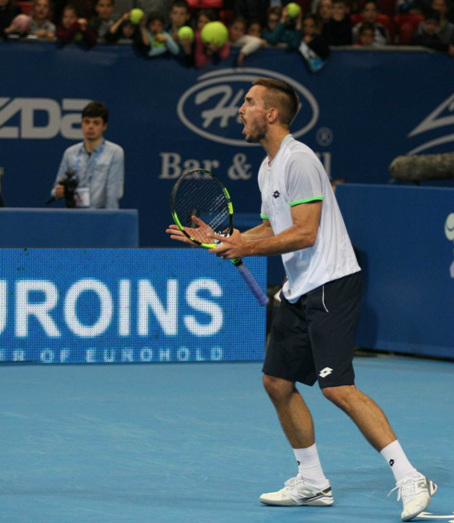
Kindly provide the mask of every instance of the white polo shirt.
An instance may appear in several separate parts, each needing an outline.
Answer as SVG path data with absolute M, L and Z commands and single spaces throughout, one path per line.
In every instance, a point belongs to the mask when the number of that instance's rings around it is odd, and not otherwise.
M 322 201 L 321 220 L 315 244 L 311 247 L 283 254 L 282 259 L 288 279 L 283 288 L 284 297 L 293 304 L 304 294 L 326 283 L 360 271 L 349 237 L 328 177 L 321 163 L 312 150 L 289 134 L 284 139 L 270 167 L 268 157 L 262 162 L 259 172 L 258 181 L 262 197 L 261 218 L 269 220 L 275 236 L 293 225 L 290 207 L 314 201 Z

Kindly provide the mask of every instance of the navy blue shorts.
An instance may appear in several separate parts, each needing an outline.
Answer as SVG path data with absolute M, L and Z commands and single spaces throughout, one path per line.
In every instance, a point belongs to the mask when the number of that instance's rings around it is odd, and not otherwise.
M 362 273 L 357 273 L 332 281 L 305 294 L 294 304 L 290 303 L 281 295 L 281 304 L 273 325 L 262 371 L 268 375 L 312 386 L 318 380 L 320 388 L 354 384 L 354 376 L 353 362 L 355 328 L 362 297 Z

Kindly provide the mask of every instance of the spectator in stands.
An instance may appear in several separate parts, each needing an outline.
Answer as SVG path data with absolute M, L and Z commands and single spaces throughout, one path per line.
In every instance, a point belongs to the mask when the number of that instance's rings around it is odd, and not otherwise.
M 249 22 L 247 30 L 247 34 L 251 36 L 254 36 L 261 39 L 263 44 L 267 43 L 262 39 L 262 26 L 259 21 L 257 21 L 253 20 Z
M 145 53 L 141 46 L 142 42 L 140 29 L 139 25 L 131 23 L 130 18 L 130 11 L 126 12 L 113 24 L 105 35 L 105 42 L 111 44 L 119 42 L 131 43 L 135 45 L 138 50 L 143 54 Z
M 363 23 L 368 23 L 373 25 L 374 31 L 374 37 L 373 46 L 377 47 L 385 45 L 389 43 L 389 35 L 385 27 L 377 21 L 379 13 L 379 7 L 376 0 L 366 0 L 363 5 L 361 15 L 362 13 L 363 21 L 356 24 L 353 28 L 353 39 L 355 43 L 358 39 L 360 30 Z
M 421 34 L 417 34 L 412 38 L 411 43 L 413 45 L 417 45 L 430 48 L 436 51 L 445 52 L 449 53 L 449 55 L 454 56 L 454 39 L 447 43 L 443 42 L 439 35 L 440 23 L 440 12 L 433 10 L 428 10 L 424 16 L 424 29 Z
M 50 5 L 49 0 L 33 0 L 32 19 L 30 29 L 30 34 L 48 40 L 53 40 L 55 37 L 56 27 L 50 20 Z
M 4 31 L 10 27 L 14 18 L 22 12 L 19 6 L 17 6 L 14 0 L 0 0 L 0 38 L 7 38 L 8 33 Z
M 325 25 L 331 20 L 333 8 L 332 0 L 319 0 L 319 1 L 315 10 L 315 14 L 318 16 L 319 26 L 318 30 L 321 34 Z
M 202 9 L 197 12 L 195 19 L 196 31 L 201 31 L 205 24 L 209 22 L 217 20 L 217 17 L 215 11 L 211 9 Z
M 376 47 L 375 38 L 375 27 L 373 23 L 369 22 L 364 22 L 360 25 L 355 42 L 354 46 L 365 47 Z
M 83 142 L 70 146 L 64 153 L 52 192 L 52 196 L 57 199 L 65 198 L 63 181 L 67 178 L 68 171 L 73 171 L 78 184 L 76 195 L 76 202 L 78 207 L 117 209 L 119 205 L 119 200 L 123 197 L 124 174 L 124 151 L 120 146 L 104 139 L 104 133 L 107 128 L 109 113 L 105 104 L 98 102 L 91 102 L 84 109 L 82 113 L 82 130 L 84 137 Z
M 87 48 L 90 48 L 96 45 L 96 35 L 88 26 L 88 22 L 86 18 L 80 18 L 76 9 L 73 5 L 68 5 L 64 7 L 61 25 L 57 26 L 56 34 L 58 42 L 63 45 L 75 42 L 73 43 L 81 44 Z
M 98 42 L 105 43 L 105 37 L 111 27 L 113 26 L 115 22 L 112 16 L 114 5 L 114 0 L 96 0 L 95 7 L 96 16 L 90 20 L 89 26 L 96 35 Z
M 220 61 L 226 58 L 230 55 L 230 45 L 228 39 L 225 44 L 220 47 L 210 43 L 206 44 L 202 41 L 201 34 L 202 29 L 205 24 L 198 17 L 197 29 L 194 38 L 194 64 L 196 68 L 200 68 L 209 64 L 216 65 L 220 63 Z
M 319 22 L 316 15 L 308 12 L 304 17 L 302 22 L 303 34 L 299 50 L 311 72 L 317 72 L 323 68 L 330 53 L 329 47 L 323 36 L 318 32 Z
M 94 8 L 94 4 L 95 0 L 54 0 L 51 2 L 52 10 L 52 21 L 56 24 L 57 28 L 61 25 L 64 8 L 68 5 L 73 6 L 78 14 L 78 16 L 89 21 L 95 15 Z
M 273 2 L 269 0 L 233 0 L 235 17 L 240 16 L 244 18 L 249 21 L 254 20 L 259 21 L 262 27 L 265 27 L 267 23 L 267 11 L 271 5 L 276 6 L 280 6 L 284 2 Z
M 247 22 L 243 17 L 235 17 L 229 25 L 229 39 L 231 47 L 239 47 L 240 49 L 237 59 L 237 64 L 239 67 L 243 66 L 245 57 L 259 50 L 262 46 L 262 41 L 260 38 L 246 34 Z
M 265 29 L 262 34 L 268 45 L 274 46 L 281 43 L 286 45 L 289 49 L 298 49 L 302 36 L 302 9 L 297 18 L 291 18 L 288 14 L 287 7 L 284 7 L 281 12 L 280 20 L 275 26 L 274 30 L 272 29 L 275 19 L 275 15 L 271 15 L 271 9 L 268 19 L 268 29 Z M 272 18 L 272 25 L 270 25 L 270 20 Z
M 437 11 L 440 15 L 440 21 L 439 26 L 438 35 L 443 43 L 448 44 L 453 41 L 454 33 L 454 25 L 449 21 L 447 17 L 449 8 L 448 0 L 432 0 L 431 9 Z M 419 35 L 424 33 L 425 27 L 424 22 L 420 22 L 422 23 L 418 26 L 417 33 Z
M 348 9 L 347 0 L 333 0 L 333 9 L 332 16 L 329 22 L 325 25 L 322 33 L 330 46 L 343 46 L 352 44 L 352 31 L 351 22 Z
M 170 34 L 164 30 L 165 21 L 163 15 L 158 12 L 151 12 L 147 18 L 146 22 L 140 25 L 140 31 L 142 43 L 142 47 L 148 57 L 157 57 L 169 53 L 174 55 L 178 55 L 180 50 L 178 44 L 175 42 Z
M 179 38 L 178 40 L 181 50 L 180 56 L 183 60 L 183 64 L 188 67 L 195 67 L 195 62 L 196 48 L 199 54 L 203 54 L 202 43 L 200 37 L 200 32 L 206 23 L 216 20 L 216 14 L 214 10 L 208 9 L 202 9 L 197 12 L 195 19 L 195 31 L 194 38 L 183 39 Z
M 170 34 L 173 40 L 179 43 L 178 36 L 178 30 L 182 27 L 186 25 L 190 25 L 191 14 L 188 2 L 185 0 L 173 0 L 170 12 L 170 24 L 166 27 L 166 31 Z

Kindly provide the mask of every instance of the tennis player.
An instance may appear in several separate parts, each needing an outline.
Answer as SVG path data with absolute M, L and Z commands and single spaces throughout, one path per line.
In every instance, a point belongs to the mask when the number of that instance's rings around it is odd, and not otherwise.
M 296 381 L 311 386 L 317 381 L 324 395 L 351 418 L 370 444 L 383 456 L 394 474 L 399 499 L 403 502 L 402 521 L 409 521 L 426 509 L 437 486 L 414 468 L 407 458 L 385 415 L 378 405 L 356 387 L 353 363 L 354 333 L 362 295 L 362 276 L 327 174 L 313 151 L 290 135 L 289 127 L 297 112 L 299 101 L 293 88 L 284 82 L 272 79 L 257 79 L 249 90 L 239 111 L 246 142 L 261 143 L 267 154 L 259 170 L 258 180 L 262 198 L 262 224 L 244 233 L 237 231 L 227 238 L 213 234 L 222 244 L 211 251 L 226 259 L 260 255 L 281 255 L 287 276 L 281 295 L 281 305 L 273 326 L 263 368 L 265 389 L 274 405 L 284 432 L 293 450 L 298 466 L 298 474 L 287 481 L 281 490 L 260 495 L 260 501 L 267 505 L 290 506 L 294 505 L 329 506 L 335 502 L 331 486 L 322 469 L 315 440 L 311 413 L 295 385 Z

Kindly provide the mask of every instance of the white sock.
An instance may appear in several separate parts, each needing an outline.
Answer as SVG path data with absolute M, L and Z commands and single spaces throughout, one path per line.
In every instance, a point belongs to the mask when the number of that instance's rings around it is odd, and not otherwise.
M 307 448 L 293 449 L 298 464 L 299 476 L 312 485 L 321 488 L 325 487 L 328 483 L 322 469 L 318 453 L 316 443 Z
M 396 440 L 380 450 L 380 453 L 390 466 L 395 478 L 396 482 L 400 481 L 405 478 L 409 478 L 413 477 L 416 478 L 420 476 L 418 472 L 411 464 L 407 458 L 398 440 Z

